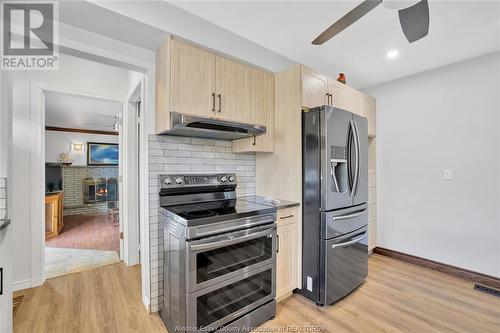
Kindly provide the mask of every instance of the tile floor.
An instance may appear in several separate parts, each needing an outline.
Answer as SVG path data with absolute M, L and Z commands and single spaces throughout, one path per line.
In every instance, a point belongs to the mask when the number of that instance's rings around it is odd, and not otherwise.
M 78 272 L 92 268 L 119 262 L 120 261 L 118 253 L 114 251 L 92 250 L 81 249 L 59 248 L 46 247 L 45 251 L 46 253 L 45 261 L 46 271 L 46 278 L 51 278 L 67 274 Z

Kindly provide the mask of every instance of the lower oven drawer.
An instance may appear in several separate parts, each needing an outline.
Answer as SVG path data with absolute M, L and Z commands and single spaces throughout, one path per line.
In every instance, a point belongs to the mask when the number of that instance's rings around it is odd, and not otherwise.
M 253 270 L 262 266 L 268 265 L 275 261 L 276 253 L 276 227 L 274 223 L 270 225 L 261 226 L 194 241 L 188 242 L 187 249 L 188 284 L 187 289 L 188 293 L 196 291 L 227 280 L 233 277 L 238 277 Z
M 212 330 L 220 327 L 241 317 L 259 307 L 275 299 L 275 262 L 273 264 L 242 275 L 240 277 L 231 279 L 226 281 L 192 293 L 187 295 L 187 304 L 186 321 L 188 330 L 199 331 L 203 331 Z
M 367 228 L 365 227 L 355 232 L 338 238 L 340 239 L 322 240 L 322 258 L 324 271 L 321 273 L 323 281 L 321 282 L 323 289 L 321 293 L 321 304 L 326 305 L 331 304 L 341 299 L 357 288 L 366 278 L 368 273 L 368 237 Z

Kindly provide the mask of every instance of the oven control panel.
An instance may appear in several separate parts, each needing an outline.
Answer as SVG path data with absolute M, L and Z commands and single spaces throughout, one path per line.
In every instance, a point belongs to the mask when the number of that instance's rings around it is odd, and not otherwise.
M 227 173 L 222 174 L 192 174 L 186 175 L 182 174 L 160 175 L 160 182 L 161 188 L 168 188 L 183 187 L 198 186 L 229 185 L 236 185 L 237 182 L 235 173 Z

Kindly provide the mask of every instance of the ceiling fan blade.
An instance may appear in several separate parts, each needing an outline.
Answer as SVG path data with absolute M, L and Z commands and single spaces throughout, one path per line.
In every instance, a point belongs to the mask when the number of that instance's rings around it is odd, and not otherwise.
M 405 36 L 410 43 L 414 42 L 424 37 L 428 34 L 429 28 L 430 17 L 429 13 L 428 0 L 422 0 L 416 4 L 412 6 L 398 11 L 400 23 Z
M 358 20 L 377 6 L 382 3 L 382 0 L 365 0 L 360 4 L 345 15 L 332 25 L 326 30 L 322 33 L 314 40 L 312 42 L 313 45 L 320 45 L 324 43 L 339 33 Z

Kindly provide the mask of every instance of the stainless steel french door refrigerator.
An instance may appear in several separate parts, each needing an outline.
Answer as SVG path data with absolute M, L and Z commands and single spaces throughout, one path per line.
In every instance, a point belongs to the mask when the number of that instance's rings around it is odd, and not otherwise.
M 302 112 L 303 210 L 303 228 L 302 287 L 300 291 L 303 295 L 320 305 L 331 304 L 346 296 L 360 285 L 366 279 L 368 268 L 368 239 L 367 235 L 368 213 L 368 162 L 367 119 L 347 111 L 329 106 L 322 106 Z

